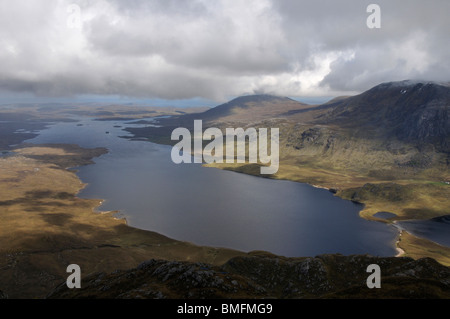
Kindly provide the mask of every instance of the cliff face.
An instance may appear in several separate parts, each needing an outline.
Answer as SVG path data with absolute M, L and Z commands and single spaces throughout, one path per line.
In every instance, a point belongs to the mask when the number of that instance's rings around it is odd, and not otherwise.
M 382 258 L 357 255 L 353 256 L 331 255 L 324 255 L 313 258 L 287 258 L 256 252 L 246 256 L 233 258 L 220 267 L 197 263 L 151 260 L 143 263 L 136 268 L 123 271 L 116 271 L 110 274 L 98 273 L 82 279 L 82 289 L 68 289 L 64 283 L 49 294 L 47 298 L 450 298 L 450 269 L 429 258 L 424 258 L 416 261 L 410 258 Z M 370 264 L 378 264 L 381 269 L 381 289 L 368 289 L 366 282 L 367 278 L 370 274 L 365 271 Z

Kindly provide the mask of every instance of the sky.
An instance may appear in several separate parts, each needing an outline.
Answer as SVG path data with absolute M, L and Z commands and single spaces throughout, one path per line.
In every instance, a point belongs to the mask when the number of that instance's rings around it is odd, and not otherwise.
M 0 0 L 0 102 L 91 100 L 146 101 L 199 101 L 203 103 L 223 102 L 235 96 L 262 93 L 309 99 L 357 94 L 383 82 L 411 79 L 420 79 L 430 81 L 450 81 L 450 18 L 450 1 L 446 0 L 369 0 L 320 0 L 312 1 L 290 0 L 113 0 L 107 1 L 75 0 L 18 0 L 12 1 Z M 375 17 L 366 9 L 372 2 L 380 7 L 380 28 L 369 28 L 366 21 Z

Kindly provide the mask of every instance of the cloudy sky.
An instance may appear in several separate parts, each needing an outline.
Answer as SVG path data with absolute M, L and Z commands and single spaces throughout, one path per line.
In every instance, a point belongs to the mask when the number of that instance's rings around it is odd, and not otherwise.
M 420 79 L 442 81 L 450 81 L 450 18 L 450 0 L 369 1 L 361 0 L 318 1 L 282 0 L 143 0 L 111 1 L 61 0 L 57 1 L 39 0 L 0 0 L 0 100 L 28 97 L 47 98 L 116 97 L 181 100 L 198 98 L 221 102 L 232 96 L 256 93 L 267 93 L 295 97 L 333 96 L 358 93 L 382 82 L 407 79 Z M 377 3 L 381 10 L 381 28 L 368 29 L 366 21 L 370 14 L 365 11 L 370 3 Z

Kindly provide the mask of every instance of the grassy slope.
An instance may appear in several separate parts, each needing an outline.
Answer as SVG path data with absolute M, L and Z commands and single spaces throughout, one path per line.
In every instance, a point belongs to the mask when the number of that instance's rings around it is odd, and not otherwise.
M 438 261 L 442 264 L 450 267 L 450 248 L 442 246 L 429 240 L 418 238 L 404 231 L 403 231 L 399 239 L 398 246 L 406 252 L 403 256 L 411 257 L 415 259 L 423 258 L 421 257 L 425 256 L 430 257 Z

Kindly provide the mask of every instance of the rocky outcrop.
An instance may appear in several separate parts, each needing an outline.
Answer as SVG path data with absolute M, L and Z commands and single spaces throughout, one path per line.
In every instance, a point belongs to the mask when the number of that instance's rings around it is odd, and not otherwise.
M 429 258 L 414 260 L 410 258 L 376 257 L 357 255 L 352 256 L 332 255 L 324 255 L 311 258 L 288 258 L 276 256 L 266 253 L 254 253 L 249 256 L 233 258 L 220 267 L 199 263 L 150 260 L 141 264 L 136 268 L 124 271 L 116 271 L 110 274 L 100 273 L 94 274 L 82 279 L 82 288 L 69 290 L 64 283 L 49 294 L 47 298 L 261 298 L 450 298 L 450 269 Z M 367 277 L 371 274 L 366 271 L 369 264 L 378 264 L 381 270 L 381 289 L 369 289 L 366 283 Z

